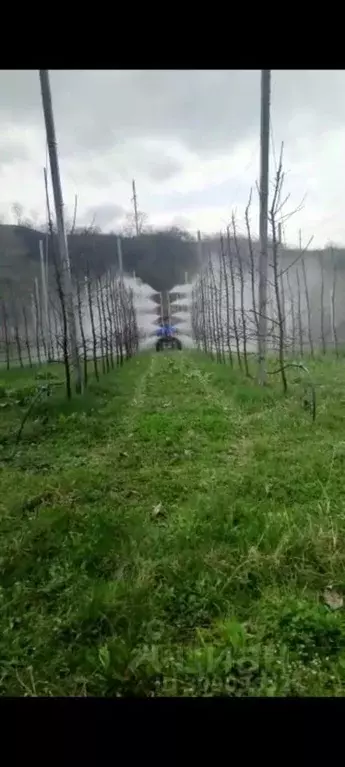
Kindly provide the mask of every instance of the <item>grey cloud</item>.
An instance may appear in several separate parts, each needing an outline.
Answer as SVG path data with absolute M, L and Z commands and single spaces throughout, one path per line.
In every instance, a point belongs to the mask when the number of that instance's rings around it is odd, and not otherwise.
M 52 70 L 51 80 L 55 117 L 59 146 L 64 155 L 82 155 L 86 149 L 100 153 L 112 147 L 144 137 L 174 139 L 180 140 L 189 149 L 203 155 L 232 148 L 236 143 L 254 135 L 259 136 L 260 90 L 260 70 L 144 70 L 116 71 L 94 70 Z M 272 70 L 272 117 L 274 129 L 292 143 L 296 134 L 296 124 L 291 125 L 291 118 L 308 113 L 312 118 L 311 131 L 320 134 L 320 125 L 327 129 L 343 124 L 345 119 L 345 101 L 343 97 L 345 82 L 345 71 L 319 70 Z M 0 113 L 5 119 L 19 124 L 43 126 L 43 121 L 38 70 L 1 70 L 0 75 Z M 165 169 L 152 163 L 148 173 L 155 180 L 166 178 L 174 172 L 172 163 Z
M 125 211 L 122 206 L 115 204 L 104 203 L 88 208 L 83 216 L 83 221 L 85 225 L 89 225 L 92 220 L 95 225 L 103 229 L 120 220 L 125 215 Z
M 181 215 L 182 216 L 178 215 L 172 219 L 171 225 L 172 227 L 176 227 L 183 230 L 187 230 L 191 228 L 191 220 L 185 216 Z
M 110 156 L 106 154 L 97 157 L 97 151 L 93 153 L 89 161 L 87 152 L 83 157 L 84 163 L 75 162 L 74 155 L 66 166 L 74 180 L 79 183 L 91 183 L 98 187 L 110 183 L 116 179 L 130 184 L 134 176 L 138 179 L 142 176 L 146 177 L 156 182 L 161 182 L 170 178 L 183 169 L 183 164 L 177 159 L 167 154 L 161 147 L 153 146 L 140 138 L 123 141 L 119 147 L 115 146 Z
M 187 147 L 201 154 L 227 148 L 259 130 L 259 106 L 260 74 L 258 70 L 163 70 L 123 71 L 55 70 L 50 73 L 57 132 L 65 151 L 81 154 L 86 147 L 101 151 L 123 141 L 143 136 L 180 139 Z M 274 125 L 286 135 L 291 117 L 307 112 L 315 117 L 315 133 L 319 130 L 319 120 L 329 127 L 335 127 L 345 120 L 345 102 L 343 98 L 345 71 L 287 70 L 272 70 L 272 114 Z M 9 120 L 43 125 L 38 71 L 4 70 L 0 74 L 0 112 Z
M 9 137 L 8 139 L 3 137 L 0 144 L 0 166 L 10 163 L 17 160 L 21 161 L 25 161 L 30 159 L 30 152 L 28 147 L 24 143 L 17 140 L 13 140 Z
M 69 174 L 73 179 L 76 185 L 88 184 L 97 187 L 102 187 L 103 185 L 107 185 L 114 175 L 113 169 L 101 164 L 97 167 L 93 164 L 88 163 L 87 158 L 83 158 L 83 163 L 75 162 L 74 160 L 69 164 L 66 163 L 66 167 Z
M 167 180 L 183 169 L 183 165 L 175 159 L 167 156 L 162 156 L 156 155 L 156 157 L 151 159 L 148 163 L 148 174 L 151 179 L 158 182 Z

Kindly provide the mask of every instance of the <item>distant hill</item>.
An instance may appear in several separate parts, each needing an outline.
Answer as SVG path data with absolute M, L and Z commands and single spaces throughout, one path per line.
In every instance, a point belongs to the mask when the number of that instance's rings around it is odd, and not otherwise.
M 191 277 L 197 269 L 197 249 L 194 241 L 188 234 L 177 229 L 166 231 L 143 234 L 138 237 L 122 237 L 123 269 L 129 273 L 134 273 L 156 291 L 167 290 L 184 281 L 186 270 Z M 0 286 L 10 282 L 16 285 L 16 289 L 27 290 L 39 268 L 39 240 L 45 237 L 44 233 L 26 226 L 0 225 Z M 118 264 L 117 245 L 117 235 L 95 232 L 80 231 L 68 236 L 68 241 L 71 266 L 76 275 L 84 274 L 87 264 L 93 276 L 100 276 L 110 267 Z M 49 262 L 52 263 L 52 253 L 49 253 Z
M 124 269 L 129 274 L 134 273 L 156 291 L 172 290 L 176 286 L 185 282 L 185 273 L 190 280 L 199 270 L 198 250 L 196 240 L 189 234 L 176 228 L 170 230 L 145 233 L 137 237 L 121 237 Z M 46 238 L 44 233 L 28 226 L 2 224 L 0 228 L 0 297 L 6 297 L 12 289 L 18 297 L 27 295 L 32 289 L 34 278 L 39 272 L 39 240 Z M 82 230 L 68 236 L 69 250 L 72 270 L 76 276 L 84 276 L 87 266 L 94 277 L 100 276 L 112 266 L 118 266 L 117 241 L 116 233 L 107 234 Z M 340 270 L 345 269 L 345 250 L 337 248 L 324 250 L 324 264 L 327 271 L 333 259 Z M 280 257 L 285 267 L 298 261 L 299 254 L 297 250 L 281 247 Z M 205 238 L 203 245 L 203 255 L 206 260 L 209 253 L 219 252 L 219 238 L 215 236 Z M 238 242 L 240 255 L 245 265 L 249 258 L 248 240 L 240 236 Z M 305 260 L 308 269 L 319 261 L 319 250 L 309 250 Z M 254 241 L 253 245 L 257 259 L 259 252 L 258 243 Z M 52 264 L 52 251 L 49 255 L 49 263 Z

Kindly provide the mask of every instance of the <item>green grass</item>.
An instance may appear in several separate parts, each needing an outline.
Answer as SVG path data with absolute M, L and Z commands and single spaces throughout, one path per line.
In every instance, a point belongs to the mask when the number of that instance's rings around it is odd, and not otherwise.
M 329 358 L 308 364 L 317 389 L 317 416 L 315 424 L 301 405 L 303 375 L 289 370 L 289 394 L 284 399 L 276 376 L 265 389 L 199 354 L 186 352 L 156 355 L 145 354 L 97 382 L 91 380 L 88 393 L 68 404 L 59 386 L 51 397 L 40 402 L 25 426 L 17 452 L 11 460 L 14 436 L 37 383 L 34 371 L 0 372 L 0 440 L 0 695 L 192 696 L 197 695 L 344 695 L 345 678 L 345 610 L 330 611 L 322 596 L 328 586 L 341 594 L 345 588 L 345 444 L 344 395 L 345 362 Z M 62 376 L 59 365 L 52 374 Z

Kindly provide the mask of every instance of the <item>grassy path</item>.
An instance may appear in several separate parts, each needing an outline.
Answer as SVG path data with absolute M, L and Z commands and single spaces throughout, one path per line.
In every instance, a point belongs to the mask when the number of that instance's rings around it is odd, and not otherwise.
M 313 430 L 293 396 L 285 402 L 276 390 L 262 391 L 230 371 L 194 353 L 144 355 L 108 377 L 75 407 L 53 402 L 28 429 L 15 462 L 0 466 L 2 494 L 0 528 L 0 693 L 14 695 L 316 695 L 344 693 L 345 623 L 342 610 L 332 612 L 321 602 L 324 589 L 331 584 L 338 591 L 344 587 L 343 564 L 345 554 L 342 452 L 333 446 L 341 443 L 337 403 L 326 390 L 328 405 Z

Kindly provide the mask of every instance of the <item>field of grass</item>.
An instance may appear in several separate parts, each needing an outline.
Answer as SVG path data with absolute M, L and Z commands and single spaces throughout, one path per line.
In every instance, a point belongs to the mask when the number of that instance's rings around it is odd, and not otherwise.
M 66 403 L 62 386 L 38 403 L 24 428 L 17 452 L 13 451 L 14 436 L 37 385 L 34 371 L 0 371 L 0 695 L 195 696 L 343 695 L 345 687 L 345 614 L 340 600 L 345 587 L 345 361 L 321 360 L 309 365 L 318 392 L 316 423 L 302 406 L 302 374 L 289 371 L 290 392 L 284 399 L 276 376 L 265 389 L 193 351 L 157 355 L 143 354 L 91 386 L 83 397 Z M 60 365 L 49 371 L 58 377 L 63 374 Z

